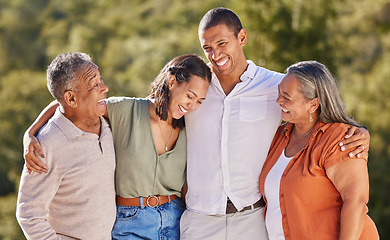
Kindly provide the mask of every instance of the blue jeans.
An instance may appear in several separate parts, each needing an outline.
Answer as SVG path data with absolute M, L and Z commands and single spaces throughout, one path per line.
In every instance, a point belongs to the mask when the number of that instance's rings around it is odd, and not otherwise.
M 112 236 L 113 240 L 126 239 L 126 240 L 133 239 L 167 240 L 178 239 L 180 238 L 180 218 L 186 207 L 180 197 L 173 200 L 160 206 L 150 207 L 143 206 L 139 207 L 125 206 L 117 205 L 117 214 L 115 223 L 112 232 Z

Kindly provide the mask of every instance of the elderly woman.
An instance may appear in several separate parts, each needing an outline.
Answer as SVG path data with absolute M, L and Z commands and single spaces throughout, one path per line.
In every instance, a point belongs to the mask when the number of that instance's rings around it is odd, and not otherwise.
M 279 86 L 279 95 L 277 102 L 282 109 L 282 119 L 287 123 L 279 127 L 271 146 L 268 157 L 263 167 L 259 183 L 262 194 L 267 203 L 266 217 L 265 218 L 269 239 L 319 239 L 379 239 L 375 225 L 366 213 L 369 191 L 369 184 L 367 166 L 367 159 L 351 158 L 346 152 L 341 151 L 338 145 L 351 125 L 358 126 L 356 122 L 347 115 L 335 82 L 329 70 L 322 64 L 315 61 L 305 61 L 293 65 L 288 68 L 285 76 Z

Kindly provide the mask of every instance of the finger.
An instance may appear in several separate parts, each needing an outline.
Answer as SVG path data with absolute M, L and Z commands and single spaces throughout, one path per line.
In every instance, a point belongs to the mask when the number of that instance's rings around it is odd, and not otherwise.
M 362 153 L 365 149 L 364 145 L 360 145 L 360 147 L 359 145 L 355 151 L 359 152 L 357 153 Z
M 341 146 L 341 150 L 343 151 L 355 148 L 359 146 L 364 146 L 366 149 L 365 141 L 363 141 L 358 138 L 354 140 L 351 139 L 356 137 L 354 136 L 346 140 L 343 140 L 339 145 Z
M 35 154 L 31 153 L 29 153 L 26 157 L 26 162 L 28 162 L 31 167 L 32 170 L 42 173 L 43 172 L 47 172 L 48 169 L 47 168 L 38 158 Z
M 30 163 L 30 167 L 31 171 L 32 171 L 36 172 L 41 173 L 43 172 L 43 168 L 42 168 L 34 163 L 34 162 L 31 161 Z
M 42 171 L 43 171 L 47 172 L 47 168 L 42 162 L 35 154 L 35 152 L 31 152 L 30 155 L 29 153 L 30 159 L 35 166 L 36 164 L 37 168 L 38 168 Z M 38 150 L 38 148 L 41 152 L 41 154 L 39 154 L 41 157 L 44 156 L 43 152 L 41 148 L 38 143 L 35 149 Z
M 28 148 L 29 153 L 30 152 L 34 152 L 34 151 L 38 153 L 40 157 L 44 158 L 44 154 L 42 149 L 39 143 L 40 142 L 33 142 L 35 143 L 31 143 Z
M 360 132 L 354 132 L 356 133 L 352 136 L 348 138 L 344 138 L 340 143 L 340 146 L 348 144 L 357 141 L 355 142 L 359 142 L 360 145 L 365 145 L 363 146 L 368 147 L 369 145 L 369 136 L 367 137 L 364 133 Z
M 28 174 L 32 174 L 32 172 L 30 168 L 30 166 L 26 161 L 25 166 L 28 172 Z
M 26 160 L 26 166 L 28 170 L 29 173 L 31 174 L 33 172 L 41 173 L 41 171 L 33 162 L 32 164 L 27 161 L 29 160 Z
M 368 153 L 366 150 L 361 153 L 357 154 L 357 156 L 358 158 L 368 160 Z
M 44 154 L 44 153 L 39 143 L 37 142 L 35 143 L 33 143 L 33 145 L 35 149 L 35 150 L 39 155 L 39 156 L 43 158 L 45 157 Z
M 355 131 L 356 131 L 357 127 L 351 126 L 353 127 L 350 127 L 345 136 L 346 140 L 347 139 L 354 135 Z
M 361 150 L 363 149 L 362 147 L 358 147 L 358 148 L 354 150 L 349 153 L 349 157 L 355 157 L 363 159 L 368 159 L 368 153 L 367 149 Z

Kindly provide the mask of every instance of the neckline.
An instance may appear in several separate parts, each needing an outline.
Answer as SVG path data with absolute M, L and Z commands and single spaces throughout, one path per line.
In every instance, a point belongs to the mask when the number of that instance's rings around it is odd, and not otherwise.
M 287 160 L 291 160 L 295 155 L 291 157 L 287 157 L 286 154 L 285 149 L 284 147 L 282 154 Z
M 183 129 L 181 130 L 179 130 L 179 134 L 177 139 L 176 142 L 176 143 L 172 149 L 161 154 L 158 154 L 158 152 L 156 144 L 154 140 L 151 124 L 151 121 L 149 111 L 149 101 L 151 100 L 145 99 L 144 99 L 146 103 L 146 110 L 145 112 L 146 116 L 143 116 L 147 118 L 149 131 L 149 136 L 153 145 L 155 154 L 159 157 L 160 157 L 167 154 L 172 152 L 175 151 L 176 148 L 180 139 L 182 134 L 181 134 Z

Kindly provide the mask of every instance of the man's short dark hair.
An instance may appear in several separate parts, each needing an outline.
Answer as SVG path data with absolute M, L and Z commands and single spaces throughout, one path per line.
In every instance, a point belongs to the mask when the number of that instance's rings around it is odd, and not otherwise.
M 240 30 L 242 29 L 242 25 L 240 20 L 236 14 L 232 11 L 226 8 L 220 7 L 219 8 L 215 8 L 208 11 L 203 17 L 200 22 L 198 30 L 199 32 L 207 30 L 218 25 L 223 25 L 227 26 L 228 29 L 233 32 L 236 37 L 237 37 Z

